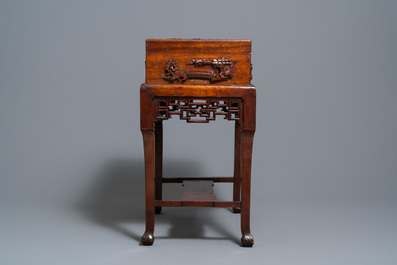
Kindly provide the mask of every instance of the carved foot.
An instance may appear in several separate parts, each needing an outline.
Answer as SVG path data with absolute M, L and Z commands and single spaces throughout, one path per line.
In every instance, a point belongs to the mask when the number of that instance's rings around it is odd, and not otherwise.
M 162 210 L 162 207 L 155 207 L 155 214 L 160 214 Z
M 235 213 L 241 213 L 241 208 L 232 208 L 234 214 Z
M 244 247 L 252 247 L 254 243 L 254 239 L 252 235 L 250 234 L 245 234 L 247 235 L 243 235 L 241 239 L 242 245 Z
M 150 246 L 152 245 L 154 241 L 154 237 L 152 233 L 145 232 L 141 238 L 141 243 L 146 246 Z

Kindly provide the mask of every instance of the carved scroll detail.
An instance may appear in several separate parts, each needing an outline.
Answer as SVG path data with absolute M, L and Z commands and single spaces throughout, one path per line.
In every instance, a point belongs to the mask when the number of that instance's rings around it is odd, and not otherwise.
M 222 116 L 226 119 L 231 120 L 240 120 L 242 116 L 242 101 L 239 99 L 223 99 L 219 98 L 213 99 L 194 99 L 190 98 L 180 99 L 171 99 L 168 98 L 164 99 L 156 99 L 156 120 L 165 120 L 170 119 L 172 115 L 178 115 L 181 120 L 185 120 L 189 123 L 207 123 L 212 120 L 216 120 L 216 116 Z
M 164 72 L 162 75 L 163 78 L 171 82 L 178 81 L 182 82 L 188 79 L 207 79 L 213 82 L 226 81 L 230 80 L 233 76 L 232 67 L 233 69 L 233 61 L 229 59 L 225 58 L 215 59 L 210 60 L 204 59 L 192 59 L 187 65 L 193 65 L 196 67 L 202 67 L 206 65 L 212 66 L 213 70 L 179 70 L 176 61 L 173 59 L 167 60 Z

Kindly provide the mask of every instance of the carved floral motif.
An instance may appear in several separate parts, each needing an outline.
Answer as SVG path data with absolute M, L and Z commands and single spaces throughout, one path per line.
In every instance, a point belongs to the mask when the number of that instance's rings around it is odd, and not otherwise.
M 178 69 L 176 61 L 173 59 L 169 59 L 171 60 L 166 61 L 166 64 L 164 73 L 162 75 L 163 78 L 167 80 L 172 82 L 175 81 L 185 81 L 187 78 L 186 73 L 185 71 L 181 71 Z

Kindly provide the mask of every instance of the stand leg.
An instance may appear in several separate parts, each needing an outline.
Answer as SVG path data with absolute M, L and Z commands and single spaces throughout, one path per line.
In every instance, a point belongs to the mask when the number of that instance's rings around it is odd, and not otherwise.
M 152 129 L 142 131 L 144 144 L 145 166 L 145 190 L 146 212 L 146 229 L 141 239 L 141 243 L 144 245 L 152 245 L 154 241 L 154 213 L 155 179 L 155 137 L 153 129 Z
M 233 201 L 240 201 L 241 183 L 241 126 L 240 122 L 236 121 L 235 124 L 235 137 L 234 164 L 234 173 L 233 192 Z M 241 212 L 241 208 L 233 208 L 233 212 L 235 213 L 239 213 Z
M 250 231 L 250 201 L 251 179 L 251 171 L 252 151 L 254 132 L 254 130 L 243 130 L 242 133 L 242 156 L 241 160 L 242 174 L 242 184 L 241 193 L 242 197 L 241 202 L 241 228 L 242 236 L 241 241 L 243 247 L 251 247 L 254 243 L 254 239 Z
M 163 144 L 163 134 L 162 121 L 159 121 L 155 123 L 155 200 L 162 200 L 162 166 Z M 155 207 L 155 213 L 157 214 L 161 213 L 162 207 Z

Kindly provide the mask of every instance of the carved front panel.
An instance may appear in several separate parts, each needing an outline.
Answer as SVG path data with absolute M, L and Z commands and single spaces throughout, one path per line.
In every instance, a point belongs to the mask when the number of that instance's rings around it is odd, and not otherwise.
M 199 69 L 188 70 L 183 70 L 178 68 L 176 60 L 172 59 L 166 61 L 165 66 L 164 73 L 162 73 L 162 78 L 172 83 L 176 82 L 183 83 L 188 79 L 199 79 L 208 80 L 211 82 L 216 82 L 227 81 L 231 79 L 235 75 L 232 71 L 234 64 L 232 60 L 225 58 L 218 59 L 193 59 L 186 65 L 194 65 Z M 212 68 L 204 70 L 200 69 L 204 67 L 209 66 Z
M 155 99 L 156 109 L 156 120 L 166 120 L 175 115 L 179 116 L 181 120 L 185 120 L 189 123 L 207 123 L 212 120 L 216 120 L 216 116 L 222 116 L 226 119 L 231 120 L 241 120 L 243 107 L 241 99 L 233 99 L 211 98 L 212 99 L 182 98 L 175 99 L 169 98 Z

